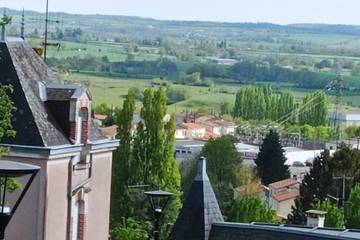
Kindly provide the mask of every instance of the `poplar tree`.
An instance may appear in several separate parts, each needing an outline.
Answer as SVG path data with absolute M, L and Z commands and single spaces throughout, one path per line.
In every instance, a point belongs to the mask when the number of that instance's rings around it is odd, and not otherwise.
M 141 170 L 143 180 L 142 184 L 146 184 L 155 186 L 167 191 L 174 193 L 173 197 L 166 215 L 165 221 L 169 223 L 174 222 L 181 207 L 181 177 L 178 165 L 174 157 L 175 147 L 175 119 L 172 115 L 167 123 L 165 120 L 167 99 L 164 90 L 160 88 L 159 90 L 148 89 L 144 91 L 143 106 L 141 109 L 141 116 L 144 122 L 139 124 L 134 142 L 135 143 L 133 155 L 135 159 L 134 160 Z
M 131 128 L 132 124 L 132 120 L 135 108 L 135 99 L 133 94 L 130 91 L 123 102 L 123 109 L 116 113 L 117 122 L 118 128 L 118 132 L 117 137 L 120 142 L 120 146 L 117 150 L 115 154 L 115 161 L 113 161 L 112 178 L 111 210 L 112 218 L 113 222 L 119 222 L 123 216 L 128 217 L 132 214 L 132 212 L 127 203 L 129 203 L 131 199 L 130 198 L 127 186 L 132 182 L 132 169 L 137 166 L 132 165 L 132 147 L 131 143 L 132 139 Z
M 290 177 L 289 168 L 285 163 L 287 159 L 284 155 L 284 151 L 281 145 L 280 141 L 279 136 L 276 131 L 270 130 L 269 134 L 265 138 L 259 152 L 258 156 L 255 161 L 257 168 L 257 172 L 261 180 L 264 185 L 268 185 L 274 182 L 286 179 Z

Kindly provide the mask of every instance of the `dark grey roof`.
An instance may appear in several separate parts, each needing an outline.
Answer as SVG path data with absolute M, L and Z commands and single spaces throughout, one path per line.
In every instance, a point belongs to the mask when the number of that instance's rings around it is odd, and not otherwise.
M 246 240 L 250 239 L 255 240 L 303 240 L 349 240 L 360 239 L 360 231 L 354 230 L 323 228 L 316 228 L 288 225 L 257 224 L 255 223 L 251 224 L 233 223 L 214 223 L 211 230 L 210 236 L 210 240 Z
M 171 240 L 208 240 L 211 227 L 213 222 L 222 222 L 223 218 L 217 200 L 206 172 L 206 162 L 205 158 L 200 158 L 198 173 L 191 187 L 180 214 L 168 239 Z
M 13 126 L 17 133 L 15 138 L 3 139 L 1 143 L 33 146 L 55 146 L 72 144 L 61 129 L 51 113 L 41 98 L 39 90 L 40 86 L 55 85 L 61 86 L 61 83 L 50 69 L 44 62 L 28 44 L 22 41 L 13 41 L 11 42 L 0 42 L 0 84 L 12 84 L 14 91 L 11 97 L 17 109 L 13 117 Z M 95 131 L 91 135 L 90 140 L 95 141 L 97 137 L 101 136 Z

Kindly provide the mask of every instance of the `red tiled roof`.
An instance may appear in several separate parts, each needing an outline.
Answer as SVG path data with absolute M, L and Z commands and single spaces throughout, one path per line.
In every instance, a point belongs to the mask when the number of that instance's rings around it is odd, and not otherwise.
M 117 133 L 118 126 L 117 125 L 113 125 L 108 127 L 103 127 L 99 128 L 103 135 L 106 137 L 111 139 L 115 137 Z
M 200 124 L 192 123 L 191 123 L 182 123 L 180 126 L 186 129 L 202 129 L 205 127 L 201 125 Z
M 279 202 L 285 201 L 290 199 L 294 199 L 299 196 L 299 191 L 297 190 L 293 190 L 289 192 L 284 192 L 273 195 L 272 198 Z
M 299 184 L 299 181 L 296 179 L 292 179 L 292 178 L 290 179 L 286 179 L 281 181 L 275 182 L 270 184 L 269 187 L 271 187 L 275 189 L 279 189 L 291 186 L 298 184 Z
M 98 120 L 105 120 L 107 117 L 107 115 L 99 114 L 94 114 L 94 118 Z

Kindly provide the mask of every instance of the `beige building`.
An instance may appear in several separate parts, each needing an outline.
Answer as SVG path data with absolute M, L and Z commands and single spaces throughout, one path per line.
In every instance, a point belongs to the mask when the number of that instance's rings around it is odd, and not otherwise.
M 299 196 L 299 187 L 300 183 L 298 180 L 294 179 L 288 179 L 280 181 L 271 184 L 268 186 L 269 190 L 268 197 L 269 205 L 272 209 L 276 211 L 277 214 L 280 218 L 287 219 L 288 214 L 292 213 L 291 212 L 291 208 L 295 203 L 294 204 L 295 199 Z
M 42 167 L 6 230 L 6 239 L 17 240 L 99 240 L 108 239 L 109 231 L 110 190 L 111 186 L 111 171 L 113 152 L 118 145 L 118 141 L 105 138 L 93 123 L 92 117 L 92 97 L 86 88 L 74 85 L 65 85 L 60 82 L 32 48 L 21 40 L 15 40 L 10 42 L 0 42 L 0 84 L 12 84 L 14 91 L 11 97 L 17 109 L 13 117 L 13 126 L 17 133 L 15 138 L 3 139 L 2 144 L 10 149 L 7 159 L 37 165 Z

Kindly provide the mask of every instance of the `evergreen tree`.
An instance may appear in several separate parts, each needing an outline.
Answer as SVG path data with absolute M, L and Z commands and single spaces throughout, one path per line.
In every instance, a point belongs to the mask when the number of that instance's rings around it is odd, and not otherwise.
M 343 209 L 340 208 L 339 209 L 337 205 L 333 204 L 327 200 L 323 201 L 316 204 L 316 209 L 319 210 L 327 212 L 324 225 L 326 227 L 340 228 L 344 228 L 345 224 L 344 214 Z
M 295 201 L 295 206 L 292 207 L 292 211 L 288 217 L 288 221 L 292 224 L 306 224 L 306 217 L 305 212 L 308 210 L 314 209 L 316 203 L 323 201 L 327 198 L 327 194 L 329 193 L 332 186 L 332 175 L 333 171 L 332 160 L 329 151 L 326 150 L 318 157 L 314 159 L 313 165 L 309 173 L 305 175 L 305 176 L 300 186 L 300 195 Z
M 258 222 L 268 223 L 272 223 L 276 222 L 276 212 L 265 204 L 259 197 L 247 197 L 243 198 L 237 198 L 233 204 L 229 217 L 229 220 L 233 222 L 247 223 Z
M 349 199 L 349 203 L 346 208 L 345 214 L 346 222 L 346 226 L 347 228 L 360 229 L 360 185 L 357 185 L 351 192 Z
M 289 168 L 285 163 L 287 159 L 284 155 L 284 151 L 282 147 L 280 142 L 279 135 L 274 130 L 270 130 L 269 134 L 268 134 L 264 140 L 257 158 L 255 160 L 257 167 L 257 171 L 262 183 L 265 185 L 269 185 L 271 183 L 289 178 L 290 177 Z

